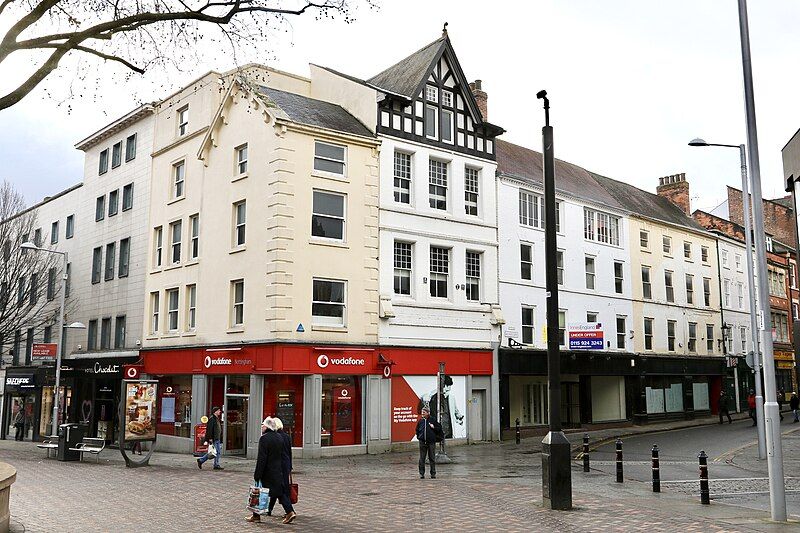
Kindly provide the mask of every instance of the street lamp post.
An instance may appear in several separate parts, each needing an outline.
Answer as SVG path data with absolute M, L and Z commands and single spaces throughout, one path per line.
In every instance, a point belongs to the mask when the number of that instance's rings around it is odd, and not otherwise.
M 61 255 L 63 260 L 62 265 L 62 274 L 63 272 L 57 331 L 58 335 L 55 371 L 55 383 L 53 401 L 52 424 L 52 435 L 58 434 L 58 415 L 60 404 L 60 384 L 61 362 L 65 329 L 82 329 L 86 327 L 77 321 L 67 326 L 64 325 L 65 304 L 67 275 L 68 253 L 39 247 L 34 242 L 26 242 L 21 245 L 21 249 L 31 250 Z
M 759 327 L 757 313 L 762 313 L 759 300 L 756 299 L 754 268 L 750 207 L 751 207 L 746 152 L 745 145 L 719 144 L 709 143 L 698 137 L 687 143 L 693 147 L 722 147 L 735 148 L 739 149 L 740 159 L 741 181 L 747 264 L 748 284 L 748 293 L 751 308 L 750 317 L 750 327 L 753 358 L 753 364 L 755 375 L 757 439 L 758 443 L 758 459 L 766 459 L 764 412 L 763 408 L 764 400 L 762 389 L 761 369 L 759 347 Z M 758 278 L 766 277 L 766 268 L 763 275 Z
M 746 118 L 747 142 L 752 180 L 753 217 L 755 228 L 754 236 L 758 270 L 762 275 L 758 276 L 759 289 L 758 293 L 761 305 L 760 325 L 763 355 L 764 390 L 766 397 L 764 412 L 770 495 L 771 518 L 776 521 L 787 521 L 779 410 L 776 398 L 776 387 L 772 337 L 765 326 L 765 322 L 770 319 L 770 308 L 767 277 L 767 267 L 760 171 L 751 59 L 747 10 L 746 0 L 738 0 Z
M 544 99 L 545 125 L 542 129 L 543 145 L 543 153 L 545 236 L 547 343 L 549 406 L 549 431 L 542 443 L 542 473 L 543 501 L 546 506 L 555 510 L 567 510 L 572 509 L 570 445 L 561 428 L 560 349 L 559 342 L 557 260 L 556 210 L 554 164 L 553 129 L 549 122 L 549 100 L 546 95 L 546 91 L 537 92 L 537 99 Z

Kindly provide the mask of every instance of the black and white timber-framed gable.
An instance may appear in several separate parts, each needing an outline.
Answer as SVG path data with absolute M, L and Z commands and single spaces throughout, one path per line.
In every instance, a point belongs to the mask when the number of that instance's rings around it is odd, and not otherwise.
M 404 139 L 491 160 L 496 160 L 496 147 L 495 138 L 503 133 L 503 129 L 485 120 L 458 61 L 446 31 L 442 37 L 368 80 L 366 83 L 381 91 L 383 98 L 378 102 L 377 133 Z

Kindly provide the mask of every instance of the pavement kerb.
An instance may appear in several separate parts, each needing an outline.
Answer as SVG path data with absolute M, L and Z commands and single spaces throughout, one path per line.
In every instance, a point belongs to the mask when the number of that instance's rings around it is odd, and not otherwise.
M 673 427 L 653 426 L 652 428 L 647 426 L 634 426 L 627 428 L 620 428 L 620 431 L 614 435 L 590 443 L 589 450 L 593 451 L 604 445 L 615 442 L 619 438 L 661 433 L 677 430 L 695 427 L 700 427 L 718 424 L 717 419 L 710 419 L 705 419 L 676 423 Z M 583 443 L 574 445 L 572 453 L 576 455 L 572 460 L 577 460 L 582 459 L 583 451 Z M 736 417 L 737 421 L 746 419 L 748 415 Z M 609 431 L 607 430 L 598 430 L 601 431 Z M 592 432 L 588 432 L 590 436 Z
M 719 462 L 723 461 L 728 462 L 729 460 L 732 462 L 736 455 L 746 449 L 757 445 L 757 441 L 755 441 L 728 451 L 724 453 L 713 459 L 713 462 Z M 795 428 L 782 432 L 781 435 L 783 436 L 788 435 L 800 431 L 800 427 Z

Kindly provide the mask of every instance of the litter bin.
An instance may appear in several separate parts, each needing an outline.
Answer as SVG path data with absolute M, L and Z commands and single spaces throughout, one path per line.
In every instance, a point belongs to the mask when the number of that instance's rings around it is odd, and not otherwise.
M 75 423 L 67 423 L 59 425 L 58 436 L 57 460 L 61 461 L 79 461 L 81 456 L 80 452 L 70 450 L 70 448 L 75 448 L 77 443 L 81 442 L 85 434 L 86 425 Z

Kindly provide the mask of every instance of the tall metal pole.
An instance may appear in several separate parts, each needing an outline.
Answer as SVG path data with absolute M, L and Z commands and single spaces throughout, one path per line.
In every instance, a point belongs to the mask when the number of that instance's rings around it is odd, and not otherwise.
M 437 378 L 437 421 L 441 428 L 442 418 L 443 397 L 445 374 L 445 362 L 439 362 L 439 370 Z M 439 450 L 435 456 L 436 463 L 450 463 L 451 461 L 445 450 L 445 438 L 440 443 Z
M 58 416 L 60 404 L 60 380 L 62 351 L 64 348 L 63 343 L 65 331 L 64 322 L 67 272 L 68 256 L 68 252 L 63 252 L 62 278 L 59 314 L 58 319 L 58 327 L 57 331 L 59 336 L 57 344 L 57 351 L 55 371 L 55 383 L 53 400 L 52 429 L 52 435 L 58 435 Z M 53 253 L 62 253 L 53 251 Z
M 543 504 L 551 509 L 566 510 L 572 509 L 570 445 L 562 430 L 560 407 L 561 399 L 560 376 L 559 317 L 557 270 L 556 210 L 554 164 L 553 129 L 549 124 L 549 102 L 545 91 L 540 91 L 536 97 L 544 100 L 545 125 L 542 129 L 543 150 L 545 232 L 546 293 L 548 378 L 549 398 L 549 431 L 543 441 L 542 457 L 543 473 Z
M 743 201 L 743 212 L 745 231 L 748 285 L 750 304 L 750 321 L 751 339 L 755 377 L 757 438 L 758 444 L 758 458 L 762 460 L 766 458 L 764 414 L 763 410 L 764 400 L 762 389 L 761 368 L 760 362 L 758 322 L 756 311 L 759 307 L 756 297 L 755 280 L 753 264 L 753 253 L 750 208 L 750 195 L 749 188 L 745 144 L 739 144 Z
M 765 241 L 759 158 L 749 36 L 746 0 L 738 0 L 738 4 L 746 114 L 747 136 L 752 182 L 753 221 L 755 226 L 754 241 L 759 274 L 757 278 L 759 290 L 760 309 L 759 326 L 761 330 L 763 357 L 764 389 L 766 396 L 764 412 L 770 495 L 771 518 L 776 521 L 786 521 L 786 509 L 779 413 L 776 397 L 776 387 L 772 337 L 767 332 L 766 321 L 770 319 L 770 308 L 767 277 L 766 245 Z

